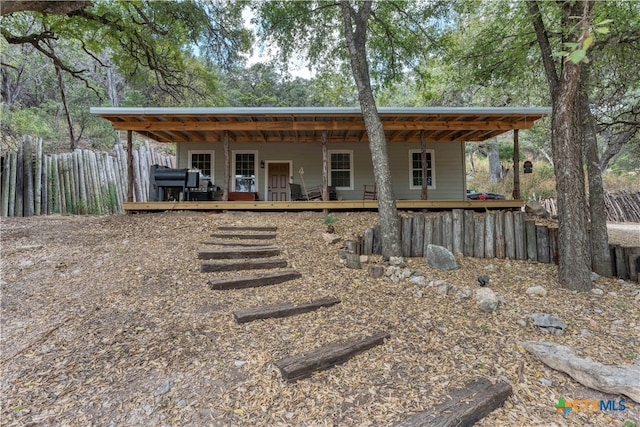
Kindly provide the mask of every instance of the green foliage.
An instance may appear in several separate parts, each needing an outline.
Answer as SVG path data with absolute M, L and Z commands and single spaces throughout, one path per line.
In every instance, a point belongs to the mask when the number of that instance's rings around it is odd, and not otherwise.
M 106 189 L 103 189 L 102 195 L 102 199 L 105 204 L 105 211 L 111 214 L 119 213 L 119 203 L 117 193 L 116 183 L 111 182 Z
M 444 17 L 451 9 L 443 2 L 383 1 L 375 1 L 372 7 L 372 14 L 375 18 L 370 20 L 367 29 L 367 59 L 373 87 L 382 87 L 391 82 L 401 80 L 406 70 L 415 68 L 420 61 L 425 59 L 428 52 L 424 45 L 437 41 L 436 35 L 444 31 L 442 23 Z M 334 69 L 349 64 L 349 56 L 344 39 L 344 26 L 340 3 L 324 0 L 315 1 L 277 1 L 261 2 L 257 11 L 260 24 L 259 35 L 263 40 L 278 47 L 282 51 L 278 60 L 285 68 L 294 55 L 301 55 L 315 68 L 321 70 Z
M 330 225 L 338 221 L 338 218 L 337 218 L 330 214 L 329 214 L 325 216 L 323 222 L 326 225 Z
M 16 108 L 5 107 L 3 109 L 3 117 L 2 124 L 3 132 L 17 137 L 24 135 L 37 135 L 49 139 L 57 137 L 51 118 L 51 116 L 46 108 L 31 107 L 22 109 Z
M 89 211 L 86 200 L 77 200 L 73 208 L 72 213 L 76 214 L 85 215 L 89 213 Z
M 513 160 L 513 154 L 514 150 L 513 143 L 499 143 L 498 148 L 499 157 L 500 161 L 504 161 L 508 162 Z M 518 154 L 520 159 L 525 159 L 525 155 L 521 147 Z
M 60 104 L 60 90 L 54 70 L 54 62 L 63 72 L 63 82 L 76 136 L 101 139 L 100 146 L 113 139 L 113 131 L 106 135 L 103 121 L 88 114 L 89 106 L 107 105 L 154 105 L 207 106 L 220 104 L 223 99 L 217 70 L 226 69 L 242 61 L 241 53 L 249 48 L 251 41 L 250 33 L 243 26 L 243 2 L 203 2 L 190 0 L 178 2 L 112 1 L 97 0 L 89 7 L 71 15 L 64 15 L 18 12 L 3 17 L 1 47 L 3 51 L 3 108 L 5 118 L 8 111 L 37 108 L 36 120 L 30 122 L 17 115 L 13 121 L 3 121 L 3 132 L 28 133 L 49 138 L 60 138 L 67 128 Z M 48 121 L 40 119 L 43 102 L 55 102 L 57 110 Z

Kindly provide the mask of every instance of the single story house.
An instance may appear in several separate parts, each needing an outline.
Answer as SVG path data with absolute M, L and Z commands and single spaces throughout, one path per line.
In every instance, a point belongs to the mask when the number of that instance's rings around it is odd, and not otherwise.
M 292 189 L 300 185 L 303 191 L 326 184 L 338 200 L 363 200 L 365 186 L 374 186 L 373 166 L 363 117 L 360 108 L 335 108 L 315 107 L 293 108 L 92 108 L 91 112 L 111 122 L 114 129 L 128 132 L 130 142 L 133 131 L 160 143 L 176 143 L 178 168 L 198 169 L 202 177 L 229 193 L 253 193 L 259 201 L 292 201 Z M 518 131 L 531 128 L 535 121 L 551 113 L 551 108 L 390 108 L 382 107 L 379 113 L 385 131 L 394 192 L 397 200 L 420 200 L 423 180 L 422 151 L 426 152 L 426 181 L 429 200 L 466 200 L 465 143 L 482 141 L 513 130 L 516 144 Z

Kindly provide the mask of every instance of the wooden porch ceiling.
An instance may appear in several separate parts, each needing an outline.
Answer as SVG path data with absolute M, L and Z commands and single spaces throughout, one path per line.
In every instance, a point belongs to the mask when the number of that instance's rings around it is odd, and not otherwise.
M 223 142 L 225 132 L 229 133 L 229 142 L 288 142 L 293 143 L 320 142 L 322 132 L 327 132 L 328 142 L 368 142 L 362 112 L 357 108 L 92 108 L 91 112 L 111 122 L 114 130 L 133 131 L 159 142 Z M 551 108 L 378 108 L 388 142 L 420 142 L 420 135 L 423 130 L 427 142 L 447 142 L 482 141 L 514 129 L 529 129 L 535 121 L 551 113 Z

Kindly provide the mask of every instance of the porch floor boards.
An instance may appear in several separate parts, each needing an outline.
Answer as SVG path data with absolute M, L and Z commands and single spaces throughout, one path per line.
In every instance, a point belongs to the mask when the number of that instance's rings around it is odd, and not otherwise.
M 378 210 L 378 200 L 343 200 L 341 201 L 208 201 L 168 202 L 123 202 L 123 209 L 127 212 L 159 211 L 176 210 L 202 210 L 206 211 L 217 210 L 270 211 L 317 210 L 327 209 L 332 210 L 354 210 L 359 209 Z M 520 209 L 524 204 L 524 200 L 486 200 L 482 201 L 470 200 L 396 200 L 397 209 L 476 209 L 509 210 Z

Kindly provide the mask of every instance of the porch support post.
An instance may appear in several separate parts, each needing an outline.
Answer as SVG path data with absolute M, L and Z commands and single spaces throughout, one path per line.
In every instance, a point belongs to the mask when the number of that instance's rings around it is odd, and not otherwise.
M 230 162 L 229 141 L 229 131 L 224 131 L 223 141 L 224 143 L 224 156 L 225 160 L 224 169 L 223 194 L 223 201 L 228 201 L 229 193 Z
M 329 200 L 328 183 L 328 153 L 327 148 L 328 132 L 324 130 L 321 135 L 323 160 L 322 167 L 323 180 L 322 183 L 322 200 L 325 201 Z M 323 215 L 328 215 L 329 210 L 325 208 L 323 211 Z
M 422 177 L 421 200 L 428 200 L 428 188 L 427 176 L 428 170 L 427 166 L 426 144 L 425 131 L 421 129 L 420 133 L 421 145 L 421 157 Z
M 514 132 L 513 157 L 513 187 L 512 198 L 515 200 L 519 200 L 521 197 L 520 190 L 519 167 L 519 130 L 515 128 Z
M 322 183 L 322 200 L 325 201 L 329 200 L 328 183 L 328 156 L 327 145 L 328 135 L 327 131 L 323 131 L 321 135 L 323 160 L 322 167 L 323 180 Z
M 133 131 L 128 129 L 127 134 L 127 143 L 128 147 L 127 154 L 127 173 L 128 177 L 127 188 L 127 202 L 133 202 L 134 186 L 133 153 L 133 136 L 132 138 Z

